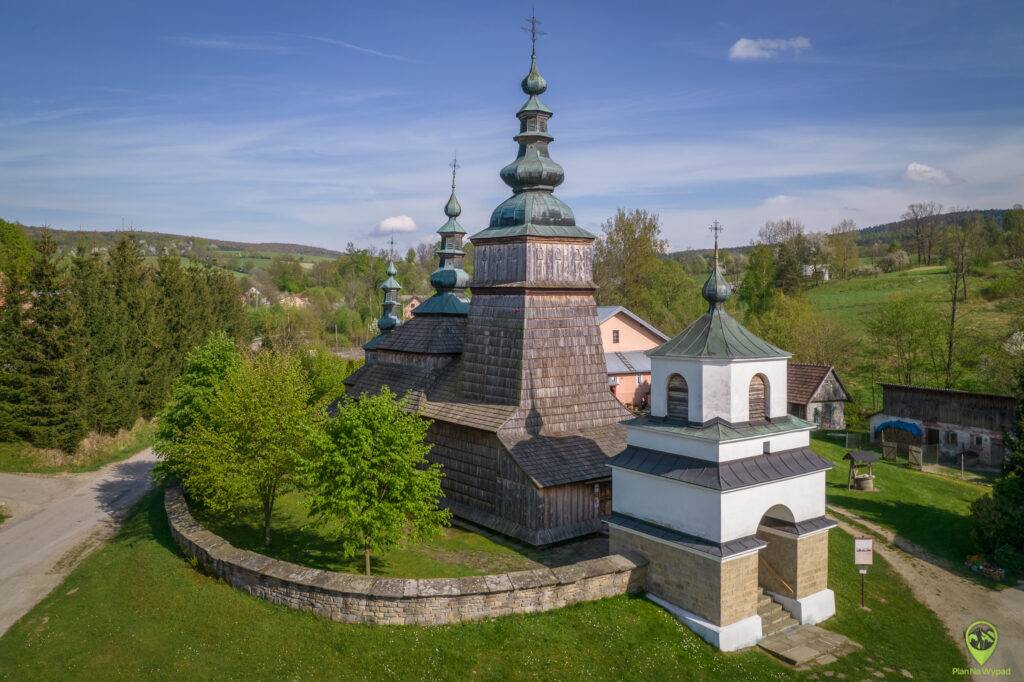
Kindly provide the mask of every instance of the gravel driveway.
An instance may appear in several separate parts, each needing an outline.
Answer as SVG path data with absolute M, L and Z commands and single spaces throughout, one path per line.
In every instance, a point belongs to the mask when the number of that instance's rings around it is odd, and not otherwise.
M 126 460 L 108 465 L 98 471 L 72 475 L 0 474 L 0 500 L 6 507 L 11 518 L 0 525 L 0 635 L 57 586 L 76 564 L 115 531 L 121 518 L 150 488 L 150 472 L 155 462 L 155 455 L 148 449 Z

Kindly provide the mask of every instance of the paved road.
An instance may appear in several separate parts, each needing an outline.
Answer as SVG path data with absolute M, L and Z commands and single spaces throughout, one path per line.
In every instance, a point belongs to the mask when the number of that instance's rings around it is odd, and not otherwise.
M 148 449 L 128 459 L 85 474 L 49 476 L 26 474 L 0 474 L 0 501 L 6 505 L 12 517 L 0 525 L 0 636 L 56 586 L 77 563 L 112 534 L 126 511 L 148 490 L 150 483 L 149 473 L 155 461 L 152 451 Z
M 890 531 L 859 517 L 840 507 L 837 512 L 856 519 L 860 523 L 880 534 L 897 547 L 892 547 L 876 541 L 873 547 L 909 584 L 915 597 L 933 611 L 943 623 L 955 643 L 960 647 L 971 666 L 978 667 L 964 647 L 964 632 L 969 624 L 976 620 L 987 620 L 996 626 L 999 638 L 996 651 L 986 663 L 985 669 L 1012 668 L 1012 679 L 1019 679 L 1024 673 L 1024 591 L 1021 584 L 1001 590 L 991 590 L 950 571 L 943 567 L 942 563 L 919 548 L 897 537 Z M 864 533 L 839 519 L 839 526 L 852 535 L 860 536 Z M 907 637 L 913 637 L 915 633 L 909 632 Z

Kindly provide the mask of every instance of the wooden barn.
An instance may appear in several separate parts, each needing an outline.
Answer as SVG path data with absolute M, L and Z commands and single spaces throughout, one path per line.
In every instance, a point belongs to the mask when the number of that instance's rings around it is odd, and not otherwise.
M 445 504 L 460 517 L 539 546 L 602 530 L 602 519 L 611 512 L 610 470 L 606 462 L 625 448 L 625 431 L 619 422 L 631 416 L 609 392 L 592 282 L 593 234 L 576 226 L 572 210 L 552 193 L 565 177 L 562 168 L 548 156 L 550 110 L 538 98 L 547 88 L 534 60 L 521 85 L 528 98 L 519 111 L 518 157 L 499 174 L 514 193 L 494 210 L 488 227 L 470 238 L 475 248 L 473 280 L 463 270 L 462 230 L 453 172 L 452 193 L 445 210 L 449 220 L 438 232 L 442 235 L 439 268 L 430 276 L 437 293 L 420 304 L 406 323 L 395 327 L 386 313 L 380 335 L 366 344 L 366 364 L 345 381 L 348 394 L 374 393 L 386 385 L 399 394 L 410 392 L 414 407 L 433 421 L 428 437 L 434 445 L 430 457 L 443 465 Z M 467 285 L 473 293 L 470 303 L 462 294 Z
M 981 466 L 1000 466 L 1003 456 L 1003 436 L 1012 426 L 1017 405 L 1016 399 L 1009 396 L 955 390 L 892 384 L 882 384 L 882 409 L 870 417 L 871 438 L 875 442 L 885 441 L 906 445 L 930 446 L 941 457 L 955 458 L 964 453 L 976 455 Z
M 820 429 L 841 430 L 846 428 L 845 417 L 845 403 L 850 402 L 851 398 L 832 365 L 800 364 L 790 362 L 787 369 L 788 393 L 788 413 L 814 423 Z

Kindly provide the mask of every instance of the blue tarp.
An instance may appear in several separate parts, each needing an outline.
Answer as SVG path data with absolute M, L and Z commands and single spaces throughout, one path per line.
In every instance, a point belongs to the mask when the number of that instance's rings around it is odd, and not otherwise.
M 918 437 L 923 436 L 923 432 L 920 426 L 911 422 L 896 420 L 891 420 L 880 423 L 874 430 L 875 435 L 886 429 L 899 429 L 910 433 Z

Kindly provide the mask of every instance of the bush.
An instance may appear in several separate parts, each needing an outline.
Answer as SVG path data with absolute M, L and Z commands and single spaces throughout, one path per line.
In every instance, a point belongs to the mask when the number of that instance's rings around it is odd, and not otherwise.
M 854 277 L 871 277 L 880 275 L 882 271 L 878 267 L 871 265 L 861 266 L 853 270 L 852 275 Z
M 1020 285 L 1020 277 L 1015 274 L 1005 274 L 998 277 L 980 289 L 980 293 L 983 298 L 988 301 L 998 300 L 1007 298 L 1016 293 L 1017 289 Z
M 906 251 L 902 250 L 897 250 L 882 257 L 877 260 L 878 266 L 885 272 L 892 272 L 906 269 L 910 264 L 910 258 Z

